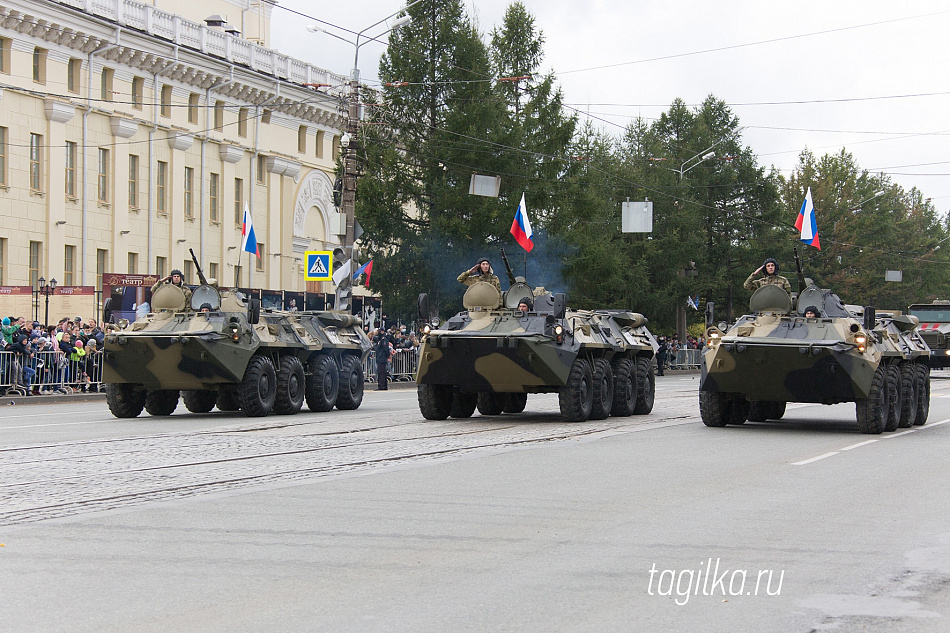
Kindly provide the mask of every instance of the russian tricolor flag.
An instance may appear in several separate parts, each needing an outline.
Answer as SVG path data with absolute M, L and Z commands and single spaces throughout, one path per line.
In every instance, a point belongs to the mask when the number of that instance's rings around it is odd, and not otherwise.
M 523 194 L 514 219 L 512 223 L 510 231 L 517 241 L 526 251 L 530 252 L 533 247 L 533 233 L 527 213 L 524 194 Z
M 253 253 L 260 259 L 258 243 L 254 229 L 253 223 L 248 204 L 246 202 L 242 223 L 242 250 L 246 252 Z
M 809 187 L 801 207 L 796 221 L 795 226 L 801 233 L 801 241 L 820 250 L 820 246 L 815 213 L 810 187 Z

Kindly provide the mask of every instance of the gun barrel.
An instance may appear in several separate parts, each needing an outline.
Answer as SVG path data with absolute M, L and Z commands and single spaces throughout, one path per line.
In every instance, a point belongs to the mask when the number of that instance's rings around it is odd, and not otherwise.
M 190 255 L 195 265 L 199 280 L 202 285 L 207 284 L 207 281 L 204 275 L 201 267 L 195 254 L 194 253 L 192 248 L 189 248 Z
M 506 255 L 504 249 L 501 249 L 501 253 L 502 259 L 506 269 L 509 282 L 509 284 L 515 284 L 516 280 Z

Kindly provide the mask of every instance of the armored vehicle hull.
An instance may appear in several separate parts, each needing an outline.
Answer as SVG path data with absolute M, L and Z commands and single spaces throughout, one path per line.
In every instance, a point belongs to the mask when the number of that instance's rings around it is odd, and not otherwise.
M 653 358 L 657 345 L 642 315 L 623 311 L 579 311 L 565 309 L 563 295 L 534 294 L 532 310 L 523 312 L 503 305 L 516 304 L 522 294 L 513 297 L 509 289 L 504 304 L 493 288 L 476 288 L 477 284 L 466 293 L 466 312 L 459 313 L 440 328 L 424 333 L 417 378 L 420 408 L 425 418 L 470 417 L 477 408 L 482 415 L 522 412 L 529 393 L 558 393 L 562 417 L 570 421 L 605 418 L 609 415 L 643 414 L 652 410 L 654 395 Z M 480 299 L 471 298 L 479 293 L 485 293 Z
M 297 413 L 305 400 L 311 410 L 354 409 L 361 404 L 363 393 L 362 362 L 371 346 L 356 317 L 341 313 L 264 311 L 235 292 L 221 291 L 210 285 L 199 286 L 189 307 L 181 291 L 167 285 L 153 294 L 154 313 L 141 320 L 111 329 L 105 337 L 103 374 L 110 410 L 118 417 L 135 417 L 144 409 L 153 415 L 167 415 L 176 410 L 180 395 L 189 411 L 201 413 L 216 407 L 227 412 L 240 409 L 248 416 Z M 206 311 L 196 311 L 196 305 L 210 305 Z
M 932 352 L 928 361 L 929 367 L 940 369 L 950 367 L 950 301 L 944 300 L 926 304 L 917 304 L 909 306 L 908 313 L 918 318 L 920 322 L 919 330 L 920 334 Z
M 828 404 L 855 402 L 858 425 L 862 432 L 872 433 L 925 423 L 929 410 L 929 373 L 926 363 L 930 352 L 916 330 L 917 320 L 906 316 L 876 315 L 873 310 L 843 305 L 835 294 L 810 285 L 796 300 L 801 309 L 791 309 L 791 299 L 782 289 L 769 285 L 756 291 L 751 302 L 752 313 L 742 317 L 725 332 L 713 326 L 707 332 L 707 346 L 704 350 L 700 386 L 700 410 L 704 424 L 713 427 L 783 418 L 787 401 Z M 816 306 L 819 317 L 804 317 L 804 309 Z

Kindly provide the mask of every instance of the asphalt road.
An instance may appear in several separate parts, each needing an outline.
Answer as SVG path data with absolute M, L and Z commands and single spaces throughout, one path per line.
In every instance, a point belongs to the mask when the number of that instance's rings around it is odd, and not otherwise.
M 950 377 L 935 376 L 930 420 L 926 426 L 873 437 L 857 433 L 853 405 L 791 405 L 783 421 L 711 430 L 698 421 L 697 375 L 670 374 L 658 379 L 657 405 L 651 415 L 566 425 L 557 414 L 557 396 L 530 396 L 525 414 L 428 423 L 420 417 L 413 390 L 369 391 L 359 411 L 250 419 L 218 413 L 116 421 L 101 400 L 0 406 L 0 631 L 851 631 L 950 631 L 950 509 L 945 458 L 950 438 Z

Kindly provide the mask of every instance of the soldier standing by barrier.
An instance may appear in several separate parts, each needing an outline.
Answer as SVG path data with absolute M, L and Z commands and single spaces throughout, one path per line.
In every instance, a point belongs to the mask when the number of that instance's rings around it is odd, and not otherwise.
M 378 383 L 376 390 L 388 390 L 387 374 L 388 372 L 388 364 L 391 353 L 391 349 L 389 341 L 385 334 L 379 333 L 375 341 L 375 347 L 376 367 Z

